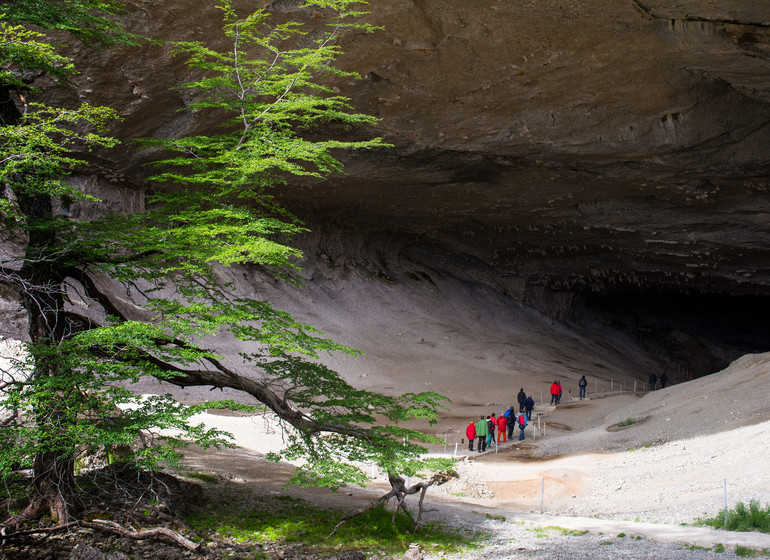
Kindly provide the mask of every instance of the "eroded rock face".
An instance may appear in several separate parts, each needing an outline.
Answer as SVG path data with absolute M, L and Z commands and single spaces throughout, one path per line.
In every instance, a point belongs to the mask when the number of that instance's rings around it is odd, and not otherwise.
M 752 1 L 592 0 L 373 0 L 369 19 L 385 28 L 373 35 L 355 34 L 344 39 L 343 67 L 359 72 L 363 79 L 338 85 L 359 109 L 382 118 L 377 132 L 395 147 L 348 157 L 346 175 L 321 183 L 295 183 L 278 193 L 286 204 L 332 241 L 305 241 L 309 254 L 359 266 L 371 265 L 382 250 L 486 282 L 552 315 L 579 319 L 583 309 L 601 309 L 604 317 L 611 302 L 621 302 L 624 310 L 613 307 L 612 319 L 638 330 L 682 329 L 692 333 L 708 313 L 687 298 L 742 296 L 736 326 L 762 307 L 761 299 L 770 295 L 770 3 Z M 110 52 L 76 51 L 83 72 L 75 92 L 61 91 L 60 97 L 112 105 L 125 117 L 117 135 L 125 138 L 174 135 L 218 125 L 204 116 L 177 112 L 189 102 L 189 95 L 169 90 L 187 78 L 182 60 L 171 59 L 164 45 Z M 219 12 L 197 0 L 135 0 L 126 20 L 133 31 L 168 40 L 204 40 L 217 36 Z M 106 178 L 139 188 L 148 172 L 142 165 L 151 155 L 127 146 L 96 161 Z M 276 18 L 293 17 L 324 23 L 323 14 L 297 9 L 298 1 L 242 2 L 243 6 L 271 8 Z M 664 301 L 671 305 L 648 321 L 649 300 Z

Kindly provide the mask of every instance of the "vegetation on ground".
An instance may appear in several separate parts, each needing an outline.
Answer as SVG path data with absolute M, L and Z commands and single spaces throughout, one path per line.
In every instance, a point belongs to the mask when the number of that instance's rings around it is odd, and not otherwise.
M 763 508 L 757 500 L 751 500 L 748 505 L 742 502 L 738 502 L 733 509 L 727 510 L 726 515 L 723 508 L 716 516 L 708 518 L 698 518 L 697 524 L 704 525 L 726 530 L 743 532 L 754 531 L 758 531 L 766 533 L 770 532 L 770 505 L 767 505 Z
M 767 556 L 767 550 L 763 551 L 740 545 L 736 545 L 735 552 L 736 556 L 740 557 L 751 558 L 761 556 Z
M 439 523 L 427 523 L 417 533 L 411 532 L 415 522 L 411 515 L 399 509 L 395 516 L 391 508 L 381 505 L 348 522 L 331 537 L 329 535 L 344 514 L 337 510 L 320 508 L 301 500 L 285 496 L 265 497 L 244 501 L 240 495 L 218 503 L 208 504 L 186 517 L 186 522 L 197 531 L 210 537 L 239 543 L 261 544 L 276 542 L 306 547 L 319 555 L 336 555 L 345 550 L 356 550 L 381 555 L 400 555 L 415 542 L 424 550 L 439 553 L 450 553 L 478 545 L 483 535 Z

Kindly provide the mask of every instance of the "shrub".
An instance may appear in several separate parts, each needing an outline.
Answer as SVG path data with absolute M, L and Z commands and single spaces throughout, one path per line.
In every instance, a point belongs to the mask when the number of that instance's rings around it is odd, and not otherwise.
M 699 524 L 710 526 L 720 529 L 735 531 L 745 532 L 757 530 L 766 533 L 770 533 L 770 504 L 762 508 L 757 500 L 751 500 L 747 507 L 743 502 L 738 502 L 732 510 L 728 510 L 726 517 L 724 509 L 720 510 L 719 514 L 712 518 L 702 518 L 698 520 Z

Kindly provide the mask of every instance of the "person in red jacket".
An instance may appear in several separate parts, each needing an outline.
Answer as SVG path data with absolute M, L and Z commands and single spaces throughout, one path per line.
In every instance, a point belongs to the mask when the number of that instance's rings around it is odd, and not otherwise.
M 472 419 L 466 429 L 466 436 L 469 441 L 469 451 L 472 452 L 473 450 L 474 441 L 476 437 L 476 431 L 475 424 Z
M 498 417 L 497 424 L 498 428 L 497 439 L 497 443 L 499 444 L 502 435 L 503 443 L 507 443 L 507 420 L 506 415 L 502 414 Z
M 559 386 L 557 381 L 554 381 L 550 388 L 551 400 L 551 405 L 556 404 L 558 404 L 559 392 Z

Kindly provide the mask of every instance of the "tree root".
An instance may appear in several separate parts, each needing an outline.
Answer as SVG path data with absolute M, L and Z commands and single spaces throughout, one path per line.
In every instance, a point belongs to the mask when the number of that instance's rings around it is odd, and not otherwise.
M 395 516 L 398 510 L 403 509 L 406 513 L 405 499 L 409 495 L 420 493 L 420 497 L 418 505 L 418 512 L 413 531 L 414 533 L 420 528 L 422 515 L 426 511 L 433 511 L 424 509 L 423 504 L 425 495 L 428 488 L 438 481 L 442 480 L 443 475 L 440 473 L 433 476 L 430 480 L 421 482 L 413 485 L 407 488 L 402 477 L 389 476 L 389 481 L 391 485 L 391 490 L 387 493 L 371 504 L 365 507 L 354 511 L 344 516 L 340 522 L 335 526 L 327 538 L 331 537 L 346 523 L 356 517 L 374 509 L 381 504 L 385 503 L 395 497 L 397 501 L 397 505 L 393 515 L 393 522 L 395 522 Z
M 101 531 L 136 540 L 158 538 L 163 538 L 168 539 L 191 551 L 196 551 L 200 549 L 200 543 L 195 543 L 185 537 L 179 533 L 170 529 L 163 527 L 158 527 L 139 531 L 125 528 L 117 523 L 111 521 L 98 519 L 94 519 L 88 522 L 84 521 L 79 525 Z
M 143 539 L 164 538 L 192 551 L 200 550 L 200 545 L 193 542 L 177 532 L 164 527 L 158 527 L 139 531 L 127 529 L 112 521 L 95 519 L 91 521 L 81 521 L 76 523 L 64 524 L 51 527 L 37 528 L 7 532 L 8 526 L 0 526 L 0 542 L 19 538 L 30 535 L 50 534 L 59 531 L 71 529 L 73 525 L 84 527 L 137 540 Z

